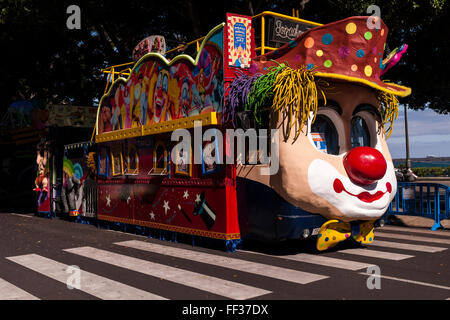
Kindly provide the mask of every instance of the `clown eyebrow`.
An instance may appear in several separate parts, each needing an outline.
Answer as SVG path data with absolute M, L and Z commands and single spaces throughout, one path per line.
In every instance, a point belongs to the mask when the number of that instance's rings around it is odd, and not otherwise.
M 319 103 L 320 106 L 322 107 L 334 109 L 339 115 L 342 115 L 343 112 L 341 107 L 340 106 L 337 102 L 333 100 L 328 100 L 327 98 L 327 102 L 325 106 L 324 104 L 324 100 L 320 100 Z
M 365 111 L 369 112 L 375 115 L 376 116 L 378 121 L 380 122 L 382 118 L 381 115 L 380 111 L 374 106 L 370 104 L 361 104 L 357 106 L 353 112 L 352 116 L 353 115 L 357 114 L 358 112 Z

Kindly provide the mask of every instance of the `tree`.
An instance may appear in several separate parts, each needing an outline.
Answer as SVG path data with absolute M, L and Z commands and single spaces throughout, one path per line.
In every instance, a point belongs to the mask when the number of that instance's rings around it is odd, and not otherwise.
M 105 75 L 100 72 L 101 68 L 112 65 L 131 61 L 131 54 L 134 47 L 141 39 L 152 34 L 163 34 L 171 47 L 203 36 L 215 26 L 224 21 L 226 12 L 252 15 L 268 10 L 290 15 L 293 8 L 299 9 L 301 18 L 323 23 L 327 23 L 354 15 L 370 15 L 366 12 L 368 5 L 375 4 L 381 8 L 381 18 L 389 26 L 388 46 L 392 49 L 406 42 L 410 47 L 399 64 L 386 74 L 390 80 L 412 87 L 412 96 L 401 100 L 413 109 L 430 108 L 441 113 L 448 113 L 450 109 L 450 86 L 447 77 L 450 72 L 450 41 L 448 35 L 449 2 L 445 0 L 399 0 L 385 1 L 363 0 L 356 2 L 341 0 L 227 0 L 217 1 L 193 0 L 173 1 L 151 0 L 107 1 L 79 0 L 77 4 L 81 10 L 81 30 L 70 30 L 66 27 L 67 7 L 75 2 L 66 0 L 0 0 L 0 42 L 5 56 L 1 63 L 2 76 L 0 80 L 0 112 L 3 113 L 10 103 L 19 99 L 41 99 L 49 103 L 58 103 L 65 101 L 81 105 L 91 105 L 101 97 L 105 83 Z

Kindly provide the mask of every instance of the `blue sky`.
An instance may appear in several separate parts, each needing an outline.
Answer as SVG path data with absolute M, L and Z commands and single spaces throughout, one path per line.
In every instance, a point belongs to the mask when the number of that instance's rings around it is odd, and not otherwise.
M 450 157 L 450 114 L 445 115 L 441 115 L 429 109 L 416 111 L 408 109 L 408 125 L 410 145 L 410 154 L 411 158 L 425 157 L 431 155 L 445 157 Z M 387 141 L 393 159 L 406 157 L 405 132 L 404 105 L 399 105 L 399 115 L 397 119 L 394 123 L 393 131 L 390 137 Z

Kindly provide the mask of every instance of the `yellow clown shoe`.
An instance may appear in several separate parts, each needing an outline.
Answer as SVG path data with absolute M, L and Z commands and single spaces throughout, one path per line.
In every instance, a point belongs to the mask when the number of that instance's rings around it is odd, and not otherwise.
M 335 246 L 340 242 L 345 240 L 350 237 L 352 229 L 350 223 L 343 222 L 336 220 L 329 220 L 322 225 L 319 231 L 317 240 L 316 245 L 317 250 L 322 251 L 326 250 Z
M 374 221 L 367 221 L 360 224 L 352 226 L 352 236 L 353 240 L 354 240 L 360 244 L 369 244 L 373 242 L 374 240 Z

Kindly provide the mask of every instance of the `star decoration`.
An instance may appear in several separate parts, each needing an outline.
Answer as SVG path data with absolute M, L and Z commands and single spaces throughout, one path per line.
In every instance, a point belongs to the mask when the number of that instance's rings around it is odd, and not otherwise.
M 155 215 L 153 211 L 152 210 L 149 214 L 151 219 L 154 220 L 155 220 Z
M 111 205 L 111 200 L 110 195 L 107 195 L 106 198 L 106 206 L 110 207 Z
M 170 209 L 169 204 L 169 202 L 164 200 L 164 204 L 163 207 L 165 211 L 165 215 L 167 215 L 167 211 Z
M 188 191 L 186 190 L 184 193 L 183 197 L 184 199 L 188 199 L 189 195 Z
M 201 201 L 200 194 L 196 194 L 196 198 L 195 202 L 197 203 Z

